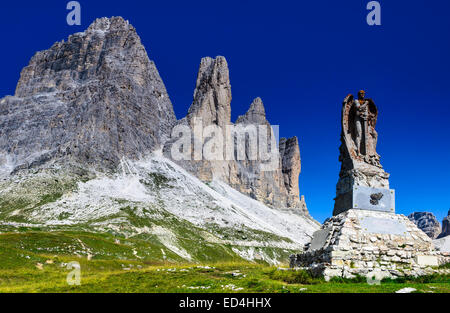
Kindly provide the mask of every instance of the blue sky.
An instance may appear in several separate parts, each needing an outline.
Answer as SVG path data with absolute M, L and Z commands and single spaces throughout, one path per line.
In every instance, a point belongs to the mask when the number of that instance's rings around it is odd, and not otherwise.
M 232 106 L 233 119 L 247 110 L 253 98 L 260 96 L 264 102 L 269 121 L 280 126 L 281 136 L 299 136 L 302 159 L 302 172 L 300 176 L 300 191 L 305 195 L 311 214 L 320 221 L 331 215 L 339 169 L 338 155 L 341 105 L 345 95 L 364 89 L 379 107 L 380 114 L 377 129 L 379 136 L 378 150 L 385 170 L 391 174 L 391 187 L 396 189 L 397 213 L 408 214 L 414 211 L 432 211 L 441 221 L 450 207 L 450 65 L 450 1 L 381 1 L 381 26 L 368 26 L 366 20 L 368 0 L 276 1 L 169 1 L 136 1 L 82 1 L 82 26 L 66 25 L 66 1 L 54 1 L 1 1 L 0 32 L 2 41 L 1 58 L 0 96 L 13 94 L 21 70 L 36 51 L 43 50 L 72 33 L 84 30 L 97 17 L 122 15 L 135 26 L 150 56 L 155 62 L 166 85 L 178 118 L 185 116 L 191 102 L 200 58 L 204 56 L 224 55 L 229 63 L 233 97 Z

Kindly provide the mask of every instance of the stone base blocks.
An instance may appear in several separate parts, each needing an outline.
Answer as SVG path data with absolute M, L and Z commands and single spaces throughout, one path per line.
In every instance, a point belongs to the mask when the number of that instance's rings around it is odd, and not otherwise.
M 311 242 L 305 246 L 305 253 L 290 256 L 291 267 L 301 267 L 309 269 L 316 276 L 323 275 L 327 281 L 332 277 L 336 276 L 348 278 L 352 278 L 357 275 L 370 277 L 374 275 L 378 279 L 389 277 L 393 278 L 401 276 L 419 276 L 431 274 L 435 271 L 434 267 L 450 261 L 448 257 L 435 251 L 432 240 L 405 216 L 386 212 L 352 209 L 331 218 L 325 222 L 320 230 L 315 233 Z

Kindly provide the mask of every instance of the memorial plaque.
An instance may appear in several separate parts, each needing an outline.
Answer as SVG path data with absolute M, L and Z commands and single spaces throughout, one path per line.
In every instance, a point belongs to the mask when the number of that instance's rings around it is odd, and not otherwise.
M 387 218 L 382 218 L 370 216 L 366 216 L 361 218 L 360 219 L 360 224 L 363 232 L 365 233 L 384 234 L 388 234 L 406 236 L 408 232 L 405 224 L 396 220 L 391 219 Z
M 329 235 L 331 230 L 331 228 L 325 228 L 327 229 L 323 229 L 316 231 L 313 235 L 313 239 L 311 240 L 311 244 L 309 249 L 310 251 L 319 250 L 324 247 L 324 246 Z
M 373 188 L 362 186 L 353 186 L 353 209 L 359 209 L 377 211 L 388 212 L 395 213 L 395 191 L 390 189 L 377 188 Z

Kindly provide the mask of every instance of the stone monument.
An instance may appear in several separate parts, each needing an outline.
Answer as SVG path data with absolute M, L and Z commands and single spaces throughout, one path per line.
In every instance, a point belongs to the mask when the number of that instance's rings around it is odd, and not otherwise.
M 389 174 L 384 171 L 380 163 L 380 157 L 376 151 L 378 135 L 375 129 L 378 116 L 378 110 L 372 99 L 365 99 L 365 92 L 361 90 L 355 100 L 353 95 L 349 95 L 344 99 L 342 111 L 342 126 L 340 155 L 339 160 L 342 164 L 336 189 L 336 195 L 333 215 L 337 215 L 349 209 L 362 209 L 389 212 L 395 212 L 395 195 L 394 190 L 389 190 Z
M 373 275 L 378 278 L 388 277 L 425 275 L 434 272 L 433 267 L 449 261 L 435 250 L 431 239 L 404 215 L 395 214 L 395 192 L 389 188 L 389 174 L 384 171 L 380 163 L 380 157 L 376 151 L 378 135 L 375 129 L 378 116 L 378 110 L 373 100 L 365 98 L 365 91 L 360 91 L 356 100 L 351 94 L 344 99 L 342 110 L 342 126 L 340 155 L 341 169 L 338 181 L 333 216 L 325 221 L 320 230 L 314 234 L 311 242 L 305 246 L 304 253 L 291 256 L 291 267 L 305 267 L 317 275 L 323 275 L 326 279 L 335 276 L 352 278 L 358 275 L 366 276 Z

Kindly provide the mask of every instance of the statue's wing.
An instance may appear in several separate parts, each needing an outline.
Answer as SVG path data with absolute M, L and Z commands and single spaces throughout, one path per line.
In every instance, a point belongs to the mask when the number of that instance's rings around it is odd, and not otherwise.
M 353 105 L 354 99 L 353 95 L 349 94 L 344 100 L 343 104 L 342 113 L 342 129 L 345 135 L 350 133 L 351 131 L 350 127 L 351 123 L 351 110 Z
M 367 100 L 369 103 L 369 108 L 371 123 L 375 129 L 375 127 L 377 122 L 378 114 L 378 110 L 373 100 L 371 99 L 367 99 Z
M 343 104 L 344 105 L 346 105 L 348 103 L 353 103 L 354 97 L 352 94 L 350 94 L 344 99 Z
M 349 94 L 344 100 L 342 110 L 342 132 L 341 139 L 344 144 L 346 148 L 347 152 L 351 159 L 354 159 L 356 156 L 356 147 L 354 143 L 354 137 L 355 133 L 354 128 L 355 121 L 354 123 L 355 115 L 354 99 L 353 95 Z

